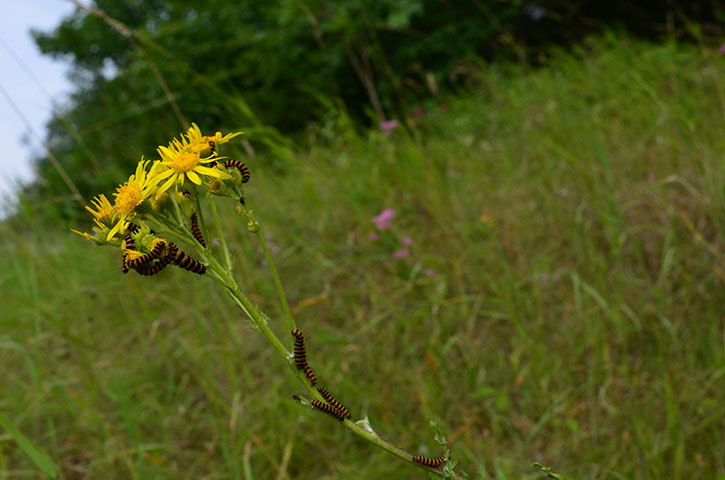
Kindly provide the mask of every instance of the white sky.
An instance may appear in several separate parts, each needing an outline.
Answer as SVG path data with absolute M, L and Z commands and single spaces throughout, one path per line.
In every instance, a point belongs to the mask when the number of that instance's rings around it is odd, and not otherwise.
M 38 28 L 46 31 L 58 25 L 61 19 L 71 13 L 75 7 L 68 0 L 0 0 L 2 11 L 0 17 L 0 129 L 4 152 L 0 157 L 0 196 L 4 197 L 11 193 L 19 181 L 27 182 L 34 177 L 30 163 L 31 151 L 43 151 L 41 140 L 44 136 L 44 125 L 50 118 L 53 100 L 63 102 L 64 94 L 69 92 L 71 87 L 65 76 L 69 64 L 52 61 L 49 57 L 41 56 L 29 33 L 31 28 Z M 6 97 L 10 98 L 30 125 L 32 133 Z M 24 144 L 20 139 L 27 133 L 31 144 Z

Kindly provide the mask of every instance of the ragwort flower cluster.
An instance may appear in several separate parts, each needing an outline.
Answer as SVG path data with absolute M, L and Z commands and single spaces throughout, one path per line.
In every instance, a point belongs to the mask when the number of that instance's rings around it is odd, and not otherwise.
M 242 184 L 249 180 L 249 170 L 242 162 L 219 156 L 218 146 L 241 134 L 240 132 L 223 135 L 219 132 L 212 136 L 205 136 L 195 123 L 186 133 L 157 149 L 159 159 L 151 161 L 142 159 L 126 182 L 116 187 L 113 203 L 103 194 L 96 196 L 86 208 L 93 217 L 94 226 L 91 233 L 74 231 L 97 244 L 121 246 L 122 254 L 122 273 L 134 270 L 141 275 L 154 275 L 171 263 L 193 272 L 203 274 L 206 270 L 203 264 L 185 253 L 167 237 L 171 236 L 190 244 L 196 249 L 206 249 L 200 199 L 210 195 L 238 197 L 243 202 Z

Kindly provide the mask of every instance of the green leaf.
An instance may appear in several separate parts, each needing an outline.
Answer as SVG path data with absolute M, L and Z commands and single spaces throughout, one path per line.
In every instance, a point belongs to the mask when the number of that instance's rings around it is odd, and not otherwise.
M 48 475 L 54 478 L 57 474 L 57 468 L 46 452 L 41 448 L 33 444 L 27 437 L 23 435 L 7 417 L 0 413 L 0 426 L 5 429 L 22 450 L 28 455 L 35 465 Z

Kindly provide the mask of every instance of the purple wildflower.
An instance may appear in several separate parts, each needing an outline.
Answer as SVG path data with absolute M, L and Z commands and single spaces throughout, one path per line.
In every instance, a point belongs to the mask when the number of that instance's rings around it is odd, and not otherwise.
M 403 245 L 405 245 L 407 246 L 412 244 L 413 242 L 412 238 L 408 236 L 404 237 L 403 237 L 402 241 Z
M 424 273 L 428 276 L 431 277 L 435 275 L 437 273 L 431 268 L 427 268 Z
M 375 223 L 378 230 L 386 230 L 390 228 L 392 224 L 392 220 L 395 215 L 395 209 L 389 208 L 384 210 L 378 215 L 372 218 L 372 221 Z
M 721 44 L 719 48 L 718 49 L 718 53 L 721 55 L 725 55 L 725 44 Z
M 393 254 L 394 258 L 401 259 L 406 257 L 409 256 L 409 251 L 406 247 L 402 249 L 396 250 Z
M 384 132 L 389 132 L 397 128 L 398 128 L 399 124 L 397 120 L 388 120 L 380 123 L 379 126 L 380 130 Z
M 374 232 L 370 232 L 368 236 L 368 240 L 373 241 L 374 241 L 380 238 L 379 234 L 378 234 Z

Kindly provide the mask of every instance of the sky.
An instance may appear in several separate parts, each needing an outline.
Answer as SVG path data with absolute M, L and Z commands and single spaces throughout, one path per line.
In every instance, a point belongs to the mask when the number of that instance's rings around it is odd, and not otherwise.
M 0 16 L 0 94 L 0 129 L 4 150 L 0 160 L 0 198 L 12 194 L 18 182 L 28 182 L 34 178 L 30 160 L 33 152 L 43 152 L 42 141 L 44 134 L 44 125 L 50 119 L 53 102 L 62 103 L 65 95 L 71 91 L 71 83 L 65 78 L 70 65 L 41 55 L 30 35 L 30 28 L 48 30 L 58 25 L 62 18 L 73 12 L 75 7 L 69 0 L 3 0 L 4 7 Z M 27 137 L 28 142 L 23 142 L 23 137 Z

